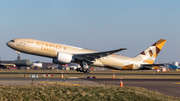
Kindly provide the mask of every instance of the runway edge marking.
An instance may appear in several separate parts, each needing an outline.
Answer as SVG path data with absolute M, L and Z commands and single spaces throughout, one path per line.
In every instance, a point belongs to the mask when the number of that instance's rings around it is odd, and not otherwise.
M 66 85 L 70 85 L 81 86 L 80 84 L 76 84 L 64 83 L 51 82 L 40 82 L 38 83 L 50 84 L 55 84 Z
M 175 84 L 180 84 L 180 82 L 172 82 Z

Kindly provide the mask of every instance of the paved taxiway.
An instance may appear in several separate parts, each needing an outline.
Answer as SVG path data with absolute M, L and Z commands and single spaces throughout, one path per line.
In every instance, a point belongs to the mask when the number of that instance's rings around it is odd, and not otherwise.
M 123 79 L 124 86 L 132 86 L 143 87 L 150 90 L 154 90 L 163 94 L 164 94 L 176 97 L 180 97 L 180 79 Z M 65 82 L 69 84 L 76 84 L 93 85 L 101 85 L 99 84 L 108 85 L 114 85 L 119 86 L 120 84 L 120 79 L 88 79 L 68 78 Z M 31 84 L 33 79 L 31 78 L 0 78 L 0 84 L 10 85 L 17 84 L 15 85 L 27 84 Z M 54 84 L 56 83 L 61 84 L 63 83 L 63 79 L 59 78 L 37 78 L 35 79 L 34 79 L 33 83 L 38 84 L 42 83 L 41 84 L 46 82 L 50 84 Z
M 179 75 L 180 77 L 180 73 L 178 72 L 179 73 L 174 73 L 170 74 L 166 73 L 161 74 L 157 74 L 151 73 L 153 74 L 148 73 L 150 74 L 138 73 L 115 73 L 115 75 Z M 63 74 L 61 73 L 27 73 L 29 72 L 25 73 L 18 72 L 20 73 L 16 72 L 0 72 L 0 74 L 47 74 L 45 75 L 52 74 Z M 88 73 L 88 75 L 111 75 L 114 73 Z M 78 72 L 76 73 L 62 73 L 65 74 L 78 75 L 87 75 L 87 73 L 82 73 Z
M 27 84 L 31 84 L 33 80 L 34 85 L 35 84 L 42 84 L 46 82 L 48 82 L 48 84 L 61 83 L 63 83 L 63 79 L 61 78 L 0 78 L 0 84 L 9 85 L 18 85 Z M 98 83 L 84 79 L 72 78 L 67 78 L 69 79 L 65 79 L 65 83 L 73 84 L 77 84 L 92 85 L 99 85 Z

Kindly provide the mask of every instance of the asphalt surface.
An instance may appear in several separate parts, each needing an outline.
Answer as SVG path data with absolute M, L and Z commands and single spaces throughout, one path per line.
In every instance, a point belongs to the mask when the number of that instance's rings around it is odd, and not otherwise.
M 16 85 L 29 84 L 33 83 L 34 84 L 46 84 L 47 81 L 47 85 L 48 84 L 63 83 L 64 82 L 62 78 L 52 78 L 49 77 L 45 78 L 0 78 L 0 84 L 9 85 Z M 98 83 L 91 81 L 83 79 L 75 78 L 66 78 L 65 81 L 65 83 L 73 84 L 77 84 L 92 85 L 99 85 Z
M 115 75 L 179 75 L 180 77 L 180 73 L 167 74 L 163 73 L 164 74 L 159 74 L 153 73 L 155 74 L 151 73 L 147 74 L 139 73 L 115 73 Z M 91 75 L 111 75 L 114 73 L 82 73 L 76 72 L 78 73 L 62 73 L 64 74 L 68 74 L 81 75 L 88 75 L 86 74 Z M 0 72 L 0 74 L 63 74 L 61 73 L 24 73 L 18 72 L 20 73 L 16 72 L 15 73 L 13 72 Z
M 126 86 L 131 86 L 142 87 L 147 89 L 156 91 L 163 94 L 172 96 L 176 97 L 180 97 L 180 79 L 123 79 L 122 82 L 123 80 L 123 85 Z M 96 82 L 100 84 L 113 85 L 120 86 L 120 79 L 88 79 L 91 81 Z
M 180 97 L 180 79 L 123 79 L 123 85 L 126 86 L 130 86 L 143 87 L 147 89 L 156 91 L 163 94 L 172 96 L 176 97 Z M 45 83 L 50 84 L 54 84 L 56 83 L 61 84 L 63 83 L 63 79 L 61 78 L 0 78 L 0 84 L 11 85 L 31 84 L 33 82 L 35 84 L 43 84 Z M 111 85 L 120 86 L 120 79 L 88 79 L 82 78 L 84 79 L 74 78 L 67 78 L 69 79 L 65 79 L 65 83 L 70 84 L 75 84 L 92 85 Z

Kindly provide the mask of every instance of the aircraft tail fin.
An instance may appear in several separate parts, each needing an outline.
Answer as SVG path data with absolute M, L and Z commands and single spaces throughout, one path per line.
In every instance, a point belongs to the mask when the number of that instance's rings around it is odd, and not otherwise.
M 142 64 L 153 64 L 153 63 L 160 52 L 166 41 L 167 40 L 161 39 L 155 43 L 145 50 L 135 57 L 136 58 L 141 59 L 139 60 L 143 60 Z

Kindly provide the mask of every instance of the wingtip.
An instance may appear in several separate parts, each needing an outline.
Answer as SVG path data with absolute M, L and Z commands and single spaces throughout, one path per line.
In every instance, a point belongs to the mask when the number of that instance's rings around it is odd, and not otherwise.
M 118 50 L 127 50 L 127 48 L 121 48 Z

